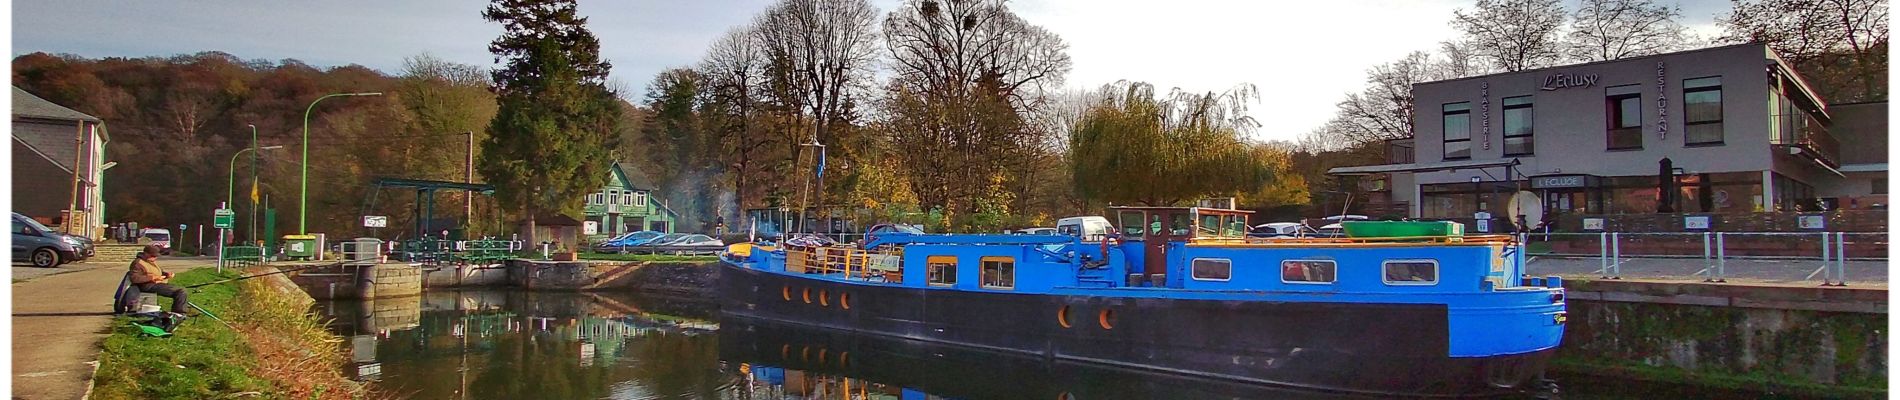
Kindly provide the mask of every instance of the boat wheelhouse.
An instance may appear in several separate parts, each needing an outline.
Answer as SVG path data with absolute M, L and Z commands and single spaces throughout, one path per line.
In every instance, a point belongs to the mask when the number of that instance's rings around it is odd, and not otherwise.
M 1042 356 L 1053 359 L 1331 391 L 1403 395 L 1452 396 L 1514 392 L 1535 381 L 1560 340 L 1565 319 L 1562 282 L 1555 278 L 1522 278 L 1523 247 L 1510 236 L 1466 236 L 1454 223 L 1350 222 L 1348 238 L 1246 238 L 1249 212 L 1211 208 L 1111 207 L 1114 234 L 1078 227 L 1059 235 L 1013 235 L 881 233 L 854 245 L 739 244 L 722 256 L 723 312 L 737 316 Z M 1434 234 L 1394 236 L 1379 230 L 1430 232 Z

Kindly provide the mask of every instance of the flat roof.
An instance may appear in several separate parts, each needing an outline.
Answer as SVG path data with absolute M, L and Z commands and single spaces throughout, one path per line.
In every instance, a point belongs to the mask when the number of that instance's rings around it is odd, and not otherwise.
M 1336 167 L 1328 170 L 1327 175 L 1361 175 L 1381 173 L 1404 172 L 1426 172 L 1447 170 L 1466 169 L 1512 166 L 1521 164 L 1518 158 L 1510 158 L 1506 159 L 1465 160 L 1431 163 L 1388 164 L 1344 167 Z
M 1692 53 L 1725 50 L 1743 47 L 1757 47 L 1765 50 L 1764 55 L 1772 54 L 1772 50 L 1767 48 L 1765 44 L 1751 43 L 1727 45 L 1702 48 L 1673 52 L 1582 63 L 1557 65 L 1516 71 L 1510 71 L 1441 80 L 1415 83 L 1414 86 L 1460 81 L 1465 80 L 1489 78 L 1505 75 L 1534 73 L 1586 66 L 1628 62 Z M 1777 56 L 1776 60 L 1780 61 Z

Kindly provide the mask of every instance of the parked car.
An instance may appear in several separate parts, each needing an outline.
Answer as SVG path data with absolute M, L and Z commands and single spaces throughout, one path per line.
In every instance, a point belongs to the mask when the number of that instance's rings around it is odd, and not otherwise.
M 653 246 L 664 245 L 681 239 L 691 234 L 681 233 L 670 233 L 659 236 L 647 241 L 628 247 Z
M 1016 231 L 1017 234 L 1028 235 L 1057 235 L 1057 228 L 1041 227 L 1036 228 L 1028 228 Z
M 151 240 L 153 244 L 159 246 L 163 255 L 167 255 L 171 254 L 172 248 L 172 236 L 168 229 L 154 228 L 148 228 L 143 230 L 141 236 Z
M 1338 223 L 1334 223 L 1323 226 L 1318 229 L 1317 237 L 1336 238 L 1341 237 L 1345 237 L 1342 224 Z
M 65 235 L 69 243 L 73 243 L 76 247 L 77 257 L 76 261 L 82 261 L 95 255 L 96 248 L 92 239 L 78 235 Z
M 655 231 L 638 231 L 628 233 L 601 243 L 596 246 L 597 251 L 604 252 L 617 252 L 626 247 L 636 246 L 666 234 Z
M 1059 234 L 1081 237 L 1084 242 L 1098 242 L 1106 239 L 1112 226 L 1106 218 L 1101 216 L 1079 216 L 1077 217 L 1067 217 L 1058 220 L 1056 229 Z
M 1249 237 L 1266 238 L 1307 237 L 1317 237 L 1319 232 L 1304 224 L 1295 222 L 1275 222 L 1255 226 L 1248 234 Z
M 716 253 L 724 249 L 725 243 L 717 238 L 702 234 L 684 234 L 676 233 L 667 235 L 653 241 L 640 245 L 628 248 L 628 252 L 641 253 L 701 254 L 709 254 Z
M 14 262 L 27 262 L 36 267 L 49 268 L 79 260 L 79 243 L 68 236 L 54 231 L 32 219 L 18 213 L 13 213 L 13 232 L 12 236 L 13 258 Z

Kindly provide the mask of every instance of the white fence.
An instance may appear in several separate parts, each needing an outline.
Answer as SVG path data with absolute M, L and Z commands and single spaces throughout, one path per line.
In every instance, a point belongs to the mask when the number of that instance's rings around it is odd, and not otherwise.
M 1800 282 L 1819 280 L 1824 285 L 1838 286 L 1847 284 L 1850 268 L 1865 275 L 1861 279 L 1873 278 L 1885 282 L 1888 238 L 1886 233 L 1824 232 L 1664 232 L 1654 233 L 1605 232 L 1601 233 L 1528 233 L 1519 235 L 1533 261 L 1527 270 L 1535 269 L 1541 260 L 1550 269 L 1572 274 L 1587 272 L 1604 278 L 1639 277 L 1684 277 L 1696 277 L 1711 282 L 1725 282 L 1730 278 Z M 1595 270 L 1580 271 L 1576 261 L 1595 258 Z M 1731 271 L 1731 264 L 1744 262 L 1749 266 L 1743 271 Z M 1626 271 L 1625 266 L 1642 263 L 1645 267 L 1638 271 Z M 1807 272 L 1801 276 L 1788 275 L 1792 268 Z

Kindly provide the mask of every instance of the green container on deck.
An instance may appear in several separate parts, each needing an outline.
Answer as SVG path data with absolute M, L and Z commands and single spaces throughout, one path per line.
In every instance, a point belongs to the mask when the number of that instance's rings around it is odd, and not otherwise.
M 1463 236 L 1463 225 L 1457 222 L 1443 221 L 1348 221 L 1341 224 L 1347 237 L 1360 238 L 1403 237 L 1430 237 Z
M 315 259 L 318 252 L 317 237 L 314 235 L 287 235 L 283 237 L 284 249 L 284 255 L 289 258 L 295 259 L 310 260 Z

